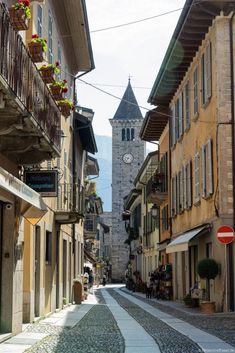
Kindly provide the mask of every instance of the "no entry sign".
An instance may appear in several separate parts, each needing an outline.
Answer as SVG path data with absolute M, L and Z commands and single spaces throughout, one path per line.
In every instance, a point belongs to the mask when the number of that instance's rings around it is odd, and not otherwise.
M 228 226 L 222 226 L 218 228 L 217 233 L 217 238 L 220 242 L 224 244 L 228 244 L 232 242 L 233 241 L 235 237 L 233 228 L 232 228 Z

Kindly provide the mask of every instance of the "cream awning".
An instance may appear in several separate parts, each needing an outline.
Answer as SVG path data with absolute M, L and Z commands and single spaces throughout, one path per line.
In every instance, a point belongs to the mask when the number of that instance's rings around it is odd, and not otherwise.
M 15 177 L 2 168 L 0 166 L 0 188 L 1 188 L 11 193 L 22 200 L 21 215 L 26 219 L 33 225 L 37 224 L 47 211 L 47 207 L 42 198 L 38 193 L 25 184 L 20 180 Z
M 209 224 L 207 224 L 202 226 L 191 230 L 180 235 L 173 240 L 166 248 L 166 253 L 171 253 L 184 251 L 188 251 L 190 241 L 197 236 L 201 235 L 207 232 L 211 229 L 211 225 Z

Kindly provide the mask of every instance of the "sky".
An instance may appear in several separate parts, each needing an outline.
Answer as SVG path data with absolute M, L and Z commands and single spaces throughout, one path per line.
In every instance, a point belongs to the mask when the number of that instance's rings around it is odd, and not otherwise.
M 154 109 L 147 102 L 151 90 L 165 54 L 165 53 L 183 7 L 185 0 L 86 0 L 86 2 L 93 54 L 95 63 L 95 69 L 81 78 L 83 80 L 106 92 L 121 98 L 127 86 L 129 76 L 139 106 L 145 107 L 141 110 L 144 118 L 147 109 Z M 80 105 L 91 108 L 95 113 L 93 124 L 95 134 L 100 135 L 111 136 L 112 132 L 109 119 L 112 119 L 118 107 L 120 100 L 102 92 L 80 81 L 78 83 L 78 99 Z M 174 12 L 135 24 L 113 29 L 102 31 L 96 31 L 98 30 L 147 18 L 160 15 L 174 10 Z

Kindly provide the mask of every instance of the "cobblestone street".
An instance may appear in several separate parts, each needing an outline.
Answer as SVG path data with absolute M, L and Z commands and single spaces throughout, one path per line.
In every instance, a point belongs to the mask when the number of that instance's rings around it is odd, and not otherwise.
M 30 353 L 76 353 L 175 353 L 220 352 L 235 353 L 235 317 L 234 313 L 206 315 L 202 314 L 196 309 L 186 309 L 183 304 L 152 299 L 146 299 L 143 294 L 130 292 L 125 289 L 110 285 L 94 290 L 95 295 L 90 294 L 86 304 L 70 306 L 38 323 L 27 326 L 23 333 L 12 338 L 0 345 L 0 353 L 19 353 L 23 352 Z

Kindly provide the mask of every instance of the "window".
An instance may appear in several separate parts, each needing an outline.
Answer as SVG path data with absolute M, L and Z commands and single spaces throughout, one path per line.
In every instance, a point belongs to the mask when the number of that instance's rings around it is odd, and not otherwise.
M 184 92 L 184 105 L 185 113 L 184 111 L 185 119 L 185 130 L 189 129 L 190 127 L 190 101 L 189 86 L 189 82 L 188 82 L 185 87 Z
M 160 161 L 160 165 L 161 181 L 161 191 L 163 192 L 167 192 L 168 190 L 168 155 L 166 152 L 162 157 Z
M 201 159 L 202 173 L 202 198 L 206 198 L 213 194 L 213 174 L 212 153 L 212 141 L 213 140 L 209 139 L 206 145 L 202 146 L 201 153 L 202 161 Z
M 193 75 L 193 92 L 194 108 L 194 115 L 195 117 L 198 113 L 198 68 L 196 68 Z
M 51 264 L 52 256 L 52 233 L 48 231 L 46 231 L 46 242 L 45 257 L 45 261 L 47 264 Z
M 175 143 L 175 108 L 174 106 L 171 110 L 170 128 L 170 141 L 171 147 L 173 147 Z
M 162 209 L 162 231 L 164 231 L 168 230 L 169 226 L 168 217 L 168 205 L 166 206 Z
M 179 124 L 178 122 L 179 128 L 179 137 L 181 137 L 183 133 L 184 129 L 184 124 L 183 107 L 183 94 L 181 93 L 178 99 L 178 105 L 179 103 L 178 112 L 178 116 Z
M 48 62 L 51 64 L 53 61 L 53 40 L 52 36 L 53 32 L 53 22 L 51 12 L 49 12 L 49 16 L 48 29 Z
M 186 193 L 186 199 L 185 203 L 186 209 L 188 209 L 192 207 L 192 162 L 190 161 L 186 164 L 185 171 L 185 175 Z
M 60 67 L 62 67 L 62 51 L 60 43 L 58 41 L 57 54 L 58 62 L 60 63 Z M 56 76 L 56 80 L 59 81 L 61 80 L 61 70 Z
M 125 133 L 125 129 L 123 127 L 122 132 L 122 141 L 125 141 L 126 134 Z
M 177 179 L 175 175 L 173 178 L 172 176 L 171 183 L 171 208 L 172 206 L 171 213 L 171 214 L 173 218 L 176 214 L 177 202 L 177 198 L 176 189 Z
M 183 212 L 183 206 L 184 202 L 183 195 L 184 197 L 183 192 L 183 174 L 181 169 L 178 174 L 178 212 L 181 213 Z
M 47 162 L 47 169 L 50 170 L 52 169 L 52 162 L 53 161 L 49 160 Z
M 130 141 L 130 130 L 128 127 L 126 130 L 126 140 L 129 141 Z
M 198 203 L 200 200 L 200 157 L 199 153 L 197 153 L 194 158 L 194 196 L 194 203 Z
M 131 141 L 133 141 L 135 136 L 134 135 L 134 128 L 131 128 Z
M 43 6 L 39 5 L 37 7 L 37 33 L 39 37 L 42 37 L 42 13 L 43 15 L 42 11 L 42 7 Z
M 202 103 L 203 105 L 207 103 L 211 96 L 212 90 L 212 81 L 211 62 L 211 43 L 209 43 L 205 49 L 205 51 L 202 57 L 201 64 L 202 84 L 202 91 L 201 89 L 202 95 Z

